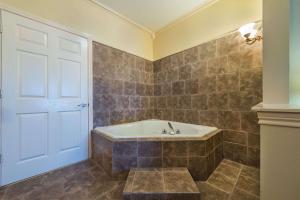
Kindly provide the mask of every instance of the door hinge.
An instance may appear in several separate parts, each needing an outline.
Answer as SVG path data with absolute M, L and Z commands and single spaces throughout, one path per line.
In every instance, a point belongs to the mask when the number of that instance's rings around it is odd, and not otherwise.
M 0 88 L 0 99 L 2 99 L 2 90 Z
M 0 164 L 2 164 L 2 154 L 0 154 Z

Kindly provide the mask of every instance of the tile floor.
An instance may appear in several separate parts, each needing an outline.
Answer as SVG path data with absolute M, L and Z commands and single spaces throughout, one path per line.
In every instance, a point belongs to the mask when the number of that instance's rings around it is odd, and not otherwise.
M 122 200 L 122 192 L 125 185 L 125 181 L 118 181 L 111 178 L 99 167 L 92 161 L 88 161 L 77 164 L 31 179 L 9 186 L 0 188 L 0 200 Z M 223 160 L 222 162 L 206 182 L 197 182 L 198 187 L 202 194 L 202 200 L 259 200 L 259 170 L 255 168 L 249 167 L 227 160 Z
M 259 169 L 242 165 L 238 163 L 231 161 L 227 160 L 223 160 L 207 181 L 203 182 L 197 182 L 199 190 L 202 192 L 202 200 L 259 200 L 260 188 L 259 178 L 260 176 Z
M 142 200 L 146 199 L 159 200 L 172 200 L 176 199 L 185 200 L 198 200 L 201 198 L 201 194 L 198 189 L 196 184 L 187 168 L 145 168 L 143 169 L 139 168 L 137 169 L 131 169 L 128 176 L 123 193 L 124 200 Z

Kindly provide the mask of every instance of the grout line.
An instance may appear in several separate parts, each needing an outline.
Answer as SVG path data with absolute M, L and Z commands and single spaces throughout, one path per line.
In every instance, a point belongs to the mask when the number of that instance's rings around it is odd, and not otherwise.
M 205 182 L 206 184 L 214 188 L 223 192 L 227 194 L 231 194 L 222 189 L 208 182 Z
M 234 185 L 233 189 L 231 193 L 228 198 L 228 200 L 230 200 L 235 189 L 236 189 L 237 183 L 240 177 L 243 167 L 239 169 L 239 173 Z
M 214 174 L 217 174 L 225 176 L 227 178 L 235 180 L 234 179 L 236 178 L 233 178 L 224 174 L 220 172 L 214 171 Z M 239 175 L 238 174 L 238 176 L 239 176 Z
M 2 199 L 6 199 L 7 193 L 8 188 L 3 189 L 5 190 L 3 195 Z
M 226 163 L 222 162 L 220 163 L 223 164 L 227 166 L 235 168 L 241 170 L 239 169 L 243 169 L 241 168 L 243 167 L 239 168 Z M 243 164 L 238 163 L 241 165 Z
M 113 186 L 111 187 L 106 191 L 105 192 L 100 194 L 98 197 L 103 197 L 114 190 L 116 188 Z M 120 182 L 119 180 L 118 182 Z
M 260 180 L 257 180 L 249 176 L 246 177 L 252 180 L 257 183 L 260 183 Z M 241 169 L 245 169 L 245 167 L 250 167 L 246 165 L 241 167 L 243 168 Z M 260 170 L 260 169 L 259 168 L 259 170 Z
M 164 175 L 164 171 L 163 168 L 161 172 L 163 184 L 163 192 L 165 193 L 166 192 L 165 183 Z
M 164 143 L 161 139 L 161 166 L 163 169 L 164 165 Z
M 131 192 L 133 192 L 133 187 L 135 179 L 136 173 L 135 171 L 134 173 L 131 185 Z
M 259 196 L 258 196 L 255 194 L 249 192 L 243 189 L 237 187 L 236 189 L 240 190 L 251 196 L 253 196 L 259 198 L 261 197 Z
M 236 179 L 234 178 L 226 175 L 226 174 L 216 171 L 213 172 L 219 174 L 220 174 L 230 179 Z M 238 179 L 239 175 L 239 173 L 237 177 Z M 219 166 L 215 169 L 216 170 Z M 237 168 L 236 167 L 236 169 L 237 169 Z
M 257 183 L 260 183 L 260 180 L 257 180 L 249 176 L 246 177 Z

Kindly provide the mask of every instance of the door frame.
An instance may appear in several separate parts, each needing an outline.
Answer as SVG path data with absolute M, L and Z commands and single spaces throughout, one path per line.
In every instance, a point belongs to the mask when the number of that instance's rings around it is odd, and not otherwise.
M 71 33 L 84 38 L 87 40 L 88 48 L 87 54 L 88 75 L 87 79 L 88 83 L 87 82 L 88 88 L 87 87 L 88 94 L 88 132 L 89 130 L 88 139 L 88 152 L 89 159 L 91 156 L 91 132 L 93 129 L 93 45 L 93 41 L 92 36 L 86 33 L 80 32 L 69 27 L 64 25 L 59 24 L 50 20 L 45 19 L 31 14 L 30 13 L 13 8 L 0 3 L 0 82 L 1 94 L 3 89 L 2 86 L 2 65 L 3 67 L 2 58 L 2 11 L 9 12 L 20 16 L 52 27 L 63 31 Z M 0 154 L 0 186 L 2 186 L 2 164 L 3 160 L 2 156 L 2 97 L 0 97 Z

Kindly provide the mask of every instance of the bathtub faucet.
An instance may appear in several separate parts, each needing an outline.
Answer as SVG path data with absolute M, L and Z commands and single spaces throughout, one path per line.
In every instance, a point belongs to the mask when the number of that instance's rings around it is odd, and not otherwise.
M 170 134 L 173 135 L 177 134 L 181 134 L 181 132 L 178 128 L 175 132 L 175 130 L 171 123 L 169 121 L 168 123 L 170 130 L 171 128 Z
M 169 127 L 171 130 L 170 134 L 175 134 L 175 130 L 170 122 L 168 122 Z

